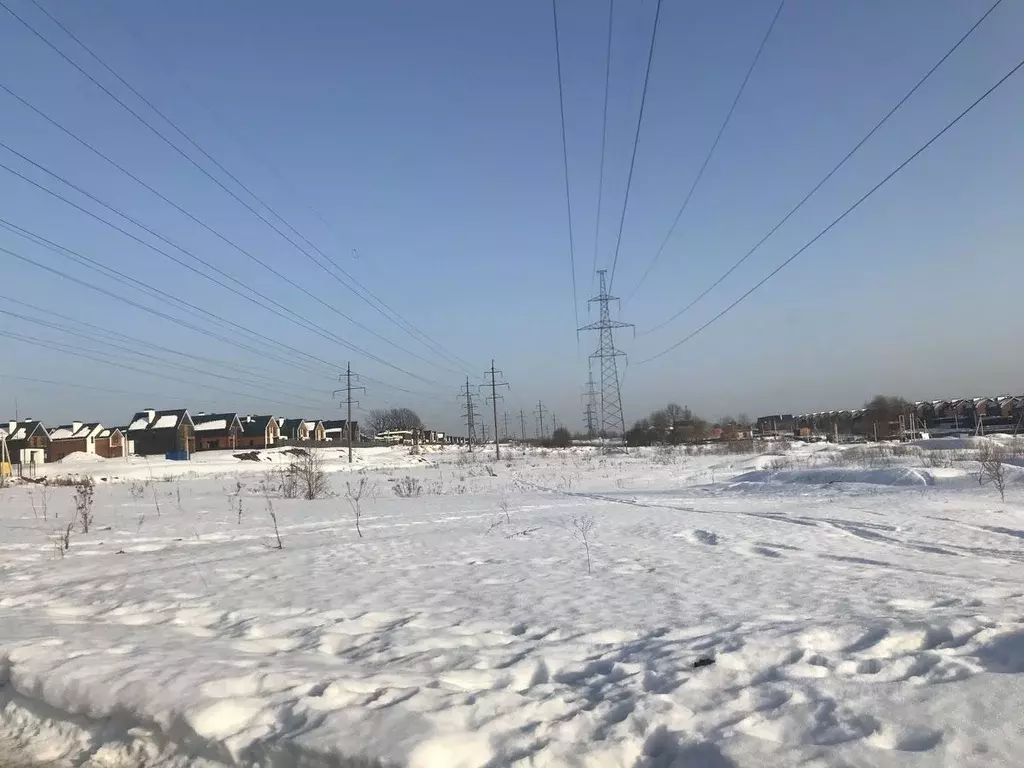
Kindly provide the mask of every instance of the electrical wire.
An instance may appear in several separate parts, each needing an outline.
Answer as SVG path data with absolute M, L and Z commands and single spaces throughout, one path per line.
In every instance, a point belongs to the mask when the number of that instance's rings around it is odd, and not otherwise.
M 614 280 L 621 244 L 623 229 L 626 216 L 639 140 L 647 94 L 662 4 L 662 0 L 657 0 L 655 15 L 652 31 L 636 130 L 634 137 L 625 193 L 616 242 L 615 250 L 609 277 L 608 290 L 611 290 Z
M 624 302 L 625 305 L 632 299 L 643 284 L 655 266 L 675 231 L 716 150 L 773 31 L 787 0 L 781 0 L 773 17 L 761 41 L 720 127 L 670 227 L 653 258 L 636 285 Z
M 347 349 L 413 378 L 432 384 L 437 382 L 409 371 L 385 360 L 374 354 L 309 321 L 290 316 L 298 314 L 226 273 L 179 245 L 161 235 L 125 213 L 97 198 L 60 175 L 33 161 L 0 141 L 1 146 L 45 173 L 188 256 L 209 269 L 240 285 L 246 290 L 272 305 L 281 307 L 283 311 L 266 306 L 250 296 L 201 271 L 172 255 L 125 230 L 8 166 L 0 162 L 0 168 L 108 226 L 142 245 L 253 304 L 282 318 L 309 330 Z
M 282 273 L 171 200 L 147 183 L 3 84 L 0 82 L 0 89 L 12 97 L 112 166 L 197 224 L 246 257 L 304 294 L 380 340 L 422 361 L 451 373 L 458 372 L 430 360 L 386 338 L 347 315 L 300 286 Z M 249 291 L 254 291 L 250 286 L 217 268 L 176 244 L 157 234 L 122 212 L 102 202 L 6 145 L 0 142 L 2 146 L 44 172 L 59 180 L 131 222 L 229 280 Z M 311 325 L 316 325 L 313 321 L 264 295 L 260 297 Z
M 152 371 L 122 362 L 126 357 L 118 354 L 87 350 L 38 337 L 0 330 L 0 336 L 23 342 L 33 346 L 48 348 L 66 354 L 114 366 L 120 370 L 128 370 L 163 379 L 163 380 L 195 385 L 194 381 L 177 378 L 167 374 L 165 370 Z M 304 408 L 321 408 L 322 404 L 312 405 L 308 403 L 285 403 L 276 399 L 261 398 L 250 394 L 241 393 L 206 384 L 204 388 L 256 401 L 282 405 L 298 405 Z M 106 358 L 96 356 L 106 354 Z
M 606 147 L 610 82 L 611 60 L 613 33 L 614 7 L 614 0 L 609 0 L 608 29 L 606 48 L 606 59 L 601 144 L 597 206 L 595 222 L 592 276 L 591 286 L 597 275 L 601 216 L 603 201 L 603 183 L 606 155 Z
M 914 94 L 931 76 L 971 35 L 1004 0 L 997 0 L 925 74 L 870 130 L 809 192 L 749 250 L 724 273 L 691 302 L 665 320 L 638 335 L 646 335 L 662 328 L 688 311 L 717 287 L 751 256 L 770 238 L 823 186 L 858 152 L 861 148 Z
M 1024 66 L 1023 59 L 1005 75 L 925 143 L 823 229 L 750 289 L 713 317 L 687 336 L 660 352 L 637 363 L 647 363 L 659 358 L 689 341 L 737 306 L 792 262 L 895 176 L 994 92 Z
M 568 222 L 569 253 L 570 259 L 575 326 L 579 328 L 578 297 L 576 278 L 574 239 L 571 203 L 566 131 L 563 83 L 561 61 L 558 18 L 557 11 L 557 0 L 552 0 L 556 67 L 560 113 L 561 139 L 562 144 L 566 207 Z
M 7 6 L 4 0 L 0 0 L 0 5 L 21 24 L 118 104 L 199 171 L 329 275 L 384 316 L 389 316 L 340 278 L 302 247 L 218 179 L 85 70 L 29 23 Z M 303 236 L 272 208 L 207 152 L 183 130 L 146 98 L 36 0 L 31 0 L 33 4 L 93 59 L 193 146 L 223 173 L 316 252 L 352 281 L 358 284 L 356 280 Z M 400 318 L 398 314 L 360 284 L 361 288 L 394 315 Z M 401 322 L 414 329 L 416 333 L 425 338 L 430 339 L 402 317 Z M 389 317 L 390 321 L 401 324 Z
M 269 343 L 292 357 L 284 357 L 269 350 L 252 347 L 193 324 L 180 316 L 172 316 L 77 278 L 2 247 L 0 251 L 61 278 L 89 288 L 115 300 L 222 342 L 301 370 L 336 381 L 340 369 L 337 365 L 256 332 L 197 306 L 151 287 L 119 271 L 0 218 L 0 226 L 80 265 L 134 290 L 141 290 L 157 300 L 183 308 L 191 314 L 196 313 L 204 315 L 232 331 L 243 333 L 255 339 L 255 343 Z M 392 384 L 374 379 L 383 385 L 408 394 L 430 397 L 426 394 L 405 389 Z M 322 366 L 324 370 L 314 368 L 295 359 L 296 354 Z M 191 357 L 196 357 L 162 347 L 146 340 L 148 346 Z M 49 314 L 79 323 L 83 322 L 48 310 Z M 12 299 L 6 300 L 39 310 L 40 308 Z M 280 382 L 279 376 L 272 380 Z
M 214 372 L 210 366 L 219 366 L 228 370 L 232 368 L 219 361 L 174 350 L 147 341 L 112 331 L 17 300 L 5 299 L 7 303 L 14 303 L 40 312 L 45 315 L 50 314 L 68 320 L 75 324 L 71 326 L 60 324 L 48 319 L 35 317 L 0 309 L 0 314 L 8 316 L 36 326 L 42 326 L 92 342 L 106 345 L 119 350 L 190 372 L 222 379 L 235 383 L 241 383 L 247 386 L 261 386 L 265 391 L 289 397 L 302 396 L 295 393 L 250 383 L 247 379 L 227 376 Z M 165 351 L 171 354 L 207 363 L 206 367 L 200 368 L 169 360 L 142 350 L 151 348 Z M 137 343 L 141 348 L 134 349 L 86 332 L 77 326 L 90 327 L 102 333 L 118 337 L 125 341 Z M 263 378 L 276 384 L 282 384 L 281 380 L 262 376 L 246 369 L 239 372 L 248 378 Z M 309 387 L 302 387 L 304 395 L 310 393 Z M 329 391 L 323 390 L 318 394 L 330 395 Z

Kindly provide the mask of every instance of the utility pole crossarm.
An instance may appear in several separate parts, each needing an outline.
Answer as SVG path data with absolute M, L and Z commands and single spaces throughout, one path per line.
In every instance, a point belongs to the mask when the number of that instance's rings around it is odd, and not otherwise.
M 494 360 L 492 358 L 492 364 L 489 371 L 485 372 L 485 384 L 481 386 L 490 388 L 490 395 L 485 398 L 492 406 L 493 412 L 494 439 L 496 455 L 496 459 L 500 461 L 500 437 L 498 429 L 498 425 L 497 404 L 499 399 L 504 399 L 497 392 L 498 387 L 506 387 L 511 388 L 509 384 L 499 380 L 499 376 L 503 376 L 503 372 L 495 368 Z
M 353 391 L 359 391 L 366 392 L 366 387 L 359 385 L 353 385 L 353 375 L 358 378 L 358 374 L 352 374 L 351 365 L 349 362 L 346 367 L 346 373 L 339 377 L 345 382 L 345 388 L 333 391 L 332 396 L 336 396 L 340 393 L 345 393 L 345 398 L 339 406 L 347 408 L 346 431 L 346 439 L 348 451 L 348 462 L 353 464 L 353 440 L 352 417 L 352 408 L 355 404 L 358 408 L 358 401 L 354 401 L 352 397 Z

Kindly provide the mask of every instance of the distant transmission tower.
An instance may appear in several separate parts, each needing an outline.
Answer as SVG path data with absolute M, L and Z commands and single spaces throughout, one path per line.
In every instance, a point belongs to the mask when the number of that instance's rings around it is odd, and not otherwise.
M 463 413 L 467 423 L 467 435 L 469 452 L 472 452 L 474 442 L 476 439 L 476 424 L 479 418 L 476 409 L 475 393 L 471 391 L 468 377 L 467 377 L 464 391 L 458 395 L 458 399 L 464 399 L 463 408 Z
M 593 439 L 596 435 L 597 431 L 596 427 L 597 411 L 597 397 L 592 370 L 589 375 L 587 384 L 582 397 L 584 404 L 584 423 L 586 427 L 586 433 L 588 438 Z
M 610 303 L 619 299 L 608 294 L 606 284 L 606 270 L 598 270 L 599 282 L 599 294 L 589 300 L 590 304 L 597 303 L 599 307 L 599 321 L 578 329 L 582 331 L 599 331 L 599 343 L 597 351 L 589 357 L 600 361 L 599 420 L 599 431 L 602 438 L 614 434 L 624 435 L 626 430 L 622 406 L 620 384 L 617 369 L 617 358 L 625 354 L 614 347 L 613 329 L 632 327 L 633 325 L 611 319 Z

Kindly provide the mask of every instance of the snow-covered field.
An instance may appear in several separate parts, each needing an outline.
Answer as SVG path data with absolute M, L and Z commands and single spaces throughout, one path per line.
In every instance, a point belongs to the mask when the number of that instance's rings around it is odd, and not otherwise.
M 868 448 L 795 447 L 783 456 L 693 456 L 653 448 L 610 457 L 587 449 L 515 452 L 501 463 L 449 449 L 412 457 L 402 448 L 361 450 L 354 470 L 333 450 L 328 461 L 334 497 L 312 501 L 279 498 L 268 470 L 285 460 L 242 462 L 228 453 L 202 454 L 190 463 L 71 459 L 47 471 L 95 476 L 95 524 L 88 535 L 75 530 L 62 556 L 60 539 L 74 511 L 73 488 L 20 485 L 0 490 L 0 764 L 69 766 L 374 765 L 446 768 L 513 765 L 731 768 L 741 766 L 1016 766 L 1024 745 L 1024 470 L 1009 465 L 1005 503 L 991 485 L 979 487 L 969 445 L 939 445 L 920 455 L 875 457 Z M 364 478 L 376 492 L 362 499 L 361 539 L 344 491 Z M 591 571 L 573 522 L 589 516 Z M 283 549 L 277 549 L 268 505 L 277 515 Z

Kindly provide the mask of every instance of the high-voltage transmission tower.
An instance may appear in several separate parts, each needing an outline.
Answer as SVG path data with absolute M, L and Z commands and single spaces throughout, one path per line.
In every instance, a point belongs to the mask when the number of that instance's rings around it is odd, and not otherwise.
M 496 369 L 492 358 L 492 364 L 489 370 L 484 373 L 485 382 L 482 387 L 490 389 L 490 394 L 485 396 L 485 400 L 491 404 L 493 409 L 493 425 L 494 431 L 493 435 L 496 453 L 496 459 L 500 460 L 500 436 L 498 428 L 498 419 L 497 404 L 499 399 L 504 399 L 497 392 L 498 388 L 503 387 L 509 387 L 509 384 L 499 380 L 503 375 L 502 371 Z M 507 413 L 506 415 L 506 430 L 507 428 Z M 486 441 L 486 429 L 484 438 Z
M 339 378 L 347 384 L 344 389 L 335 390 L 331 396 L 336 396 L 340 393 L 344 393 L 345 397 L 340 406 L 347 406 L 347 411 L 346 430 L 348 454 L 348 462 L 353 464 L 353 434 L 352 409 L 353 405 L 358 407 L 359 403 L 351 398 L 353 391 L 359 391 L 366 392 L 365 386 L 357 385 L 352 384 L 354 375 L 358 380 L 358 374 L 353 374 L 351 370 L 351 364 L 348 362 L 345 374 Z
M 578 331 L 598 331 L 599 335 L 598 349 L 589 357 L 600 362 L 599 416 L 599 435 L 604 438 L 611 434 L 625 435 L 625 423 L 622 406 L 620 384 L 617 368 L 617 358 L 626 354 L 616 349 L 613 336 L 613 329 L 632 327 L 632 325 L 612 319 L 610 307 L 611 302 L 620 300 L 608 293 L 606 285 L 606 270 L 598 270 L 599 282 L 599 294 L 589 300 L 589 304 L 597 303 L 599 307 L 599 320 L 583 327 Z
M 538 401 L 537 409 L 533 412 L 537 418 L 537 435 L 538 439 L 543 440 L 546 438 L 546 432 L 544 422 L 544 416 L 546 409 L 541 401 Z
M 597 396 L 592 371 L 591 371 L 582 397 L 584 404 L 584 423 L 586 427 L 588 438 L 593 439 L 597 433 L 596 427 L 597 411 Z
M 476 437 L 475 425 L 478 419 L 476 408 L 475 394 L 471 391 L 470 386 L 469 379 L 467 376 L 465 388 L 458 396 L 459 399 L 464 399 L 463 406 L 463 414 L 467 424 L 467 432 L 469 451 L 472 452 L 474 441 Z

